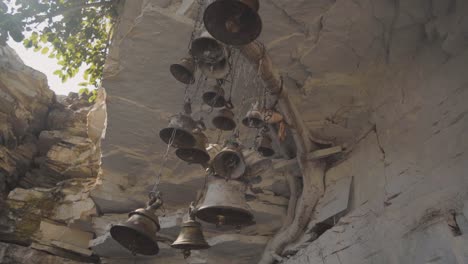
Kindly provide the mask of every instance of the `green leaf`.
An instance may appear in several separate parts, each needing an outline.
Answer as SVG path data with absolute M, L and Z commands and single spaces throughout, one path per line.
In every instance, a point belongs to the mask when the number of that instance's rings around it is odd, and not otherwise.
M 44 47 L 41 51 L 41 54 L 47 54 L 49 50 L 49 48 L 48 47 Z

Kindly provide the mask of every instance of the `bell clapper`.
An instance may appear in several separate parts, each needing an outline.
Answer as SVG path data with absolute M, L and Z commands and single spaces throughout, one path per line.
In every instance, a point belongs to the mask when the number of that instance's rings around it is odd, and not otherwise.
M 185 259 L 189 258 L 191 254 L 191 250 L 187 249 L 184 249 L 183 251 L 183 255 L 184 259 Z

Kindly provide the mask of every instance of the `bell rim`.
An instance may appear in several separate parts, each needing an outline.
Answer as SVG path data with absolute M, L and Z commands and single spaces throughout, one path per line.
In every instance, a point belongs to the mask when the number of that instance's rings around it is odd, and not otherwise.
M 242 124 L 248 128 L 260 128 L 264 126 L 265 125 L 265 121 L 259 118 L 256 118 L 246 117 L 242 119 Z M 250 125 L 250 124 L 249 120 L 251 119 L 256 120 L 260 120 L 258 121 L 258 125 Z
M 254 216 L 250 211 L 246 209 L 242 209 L 230 206 L 216 206 L 216 208 L 215 208 L 211 205 L 206 205 L 199 207 L 197 210 L 196 217 L 201 220 L 208 223 L 216 224 L 217 221 L 212 221 L 213 218 L 209 216 L 204 213 L 206 210 L 213 209 L 220 209 L 224 210 L 226 209 L 236 211 L 237 214 L 242 214 L 243 218 L 245 215 L 245 221 L 238 221 L 235 223 L 231 223 L 234 221 L 228 221 L 223 225 L 238 226 L 247 226 L 255 224 L 254 217 Z
M 176 131 L 176 138 L 178 133 L 182 133 L 185 137 L 186 136 L 190 137 L 191 144 L 182 144 L 175 142 L 172 143 L 172 147 L 177 148 L 183 148 L 183 147 L 187 148 L 192 147 L 195 145 L 196 141 L 195 137 L 192 134 L 192 133 L 187 130 L 182 128 L 171 127 L 167 127 L 160 130 L 159 135 L 162 141 L 166 143 L 167 144 L 169 144 L 169 140 L 172 135 L 174 128 Z
M 264 147 L 258 147 L 257 150 L 263 157 L 270 157 L 274 155 L 275 153 L 275 151 L 273 149 Z
M 194 74 L 181 65 L 179 64 L 171 64 L 170 67 L 170 71 L 173 77 L 180 82 L 186 84 L 194 84 L 195 82 L 195 78 Z M 178 70 L 182 70 L 191 75 L 191 79 L 190 80 L 186 80 L 181 78 L 178 78 L 176 72 Z
M 157 240 L 153 239 L 149 237 L 144 233 L 137 229 L 133 229 L 123 224 L 118 224 L 112 226 L 109 231 L 111 235 L 111 237 L 123 247 L 130 251 L 132 250 L 130 248 L 126 246 L 125 239 L 119 238 L 118 231 L 120 229 L 130 230 L 134 232 L 136 232 L 143 237 L 144 237 L 153 244 L 152 250 L 146 251 L 137 251 L 136 249 L 135 253 L 148 256 L 155 255 L 159 254 L 160 249 Z
M 224 0 L 217 0 L 209 5 L 205 10 L 203 18 L 204 24 L 207 31 L 217 40 L 223 43 L 230 45 L 236 46 L 240 46 L 248 44 L 252 42 L 259 37 L 262 31 L 263 24 L 260 16 L 257 11 L 256 11 L 246 4 L 240 1 Z M 225 3 L 231 6 L 225 9 L 232 9 L 233 5 L 236 5 L 241 8 L 245 11 L 249 13 L 249 16 L 252 16 L 258 26 L 257 30 L 249 37 L 244 40 L 235 34 L 229 38 L 224 36 L 228 34 L 226 29 L 223 33 L 218 33 L 215 25 L 220 25 L 217 23 L 207 23 L 209 17 L 213 15 L 210 13 L 218 13 L 217 7 Z
M 178 148 L 175 153 L 178 158 L 186 162 L 193 164 L 205 164 L 209 162 L 210 161 L 210 157 L 209 154 L 201 150 L 194 148 Z M 195 151 L 200 152 L 196 154 L 201 156 L 200 161 L 195 162 L 187 159 L 183 158 L 181 152 L 184 151 Z
M 212 120 L 212 124 L 218 129 L 225 131 L 230 131 L 234 130 L 237 126 L 236 122 L 233 120 L 226 119 L 227 121 L 219 122 L 219 123 L 223 124 L 229 123 L 228 124 L 228 125 L 221 127 L 215 124 L 216 123 L 218 123 L 214 120 L 218 120 L 222 118 L 224 119 L 224 117 L 214 117 Z
M 215 102 L 216 103 L 210 104 L 217 95 L 217 93 L 213 92 L 206 92 L 202 95 L 202 99 L 205 104 L 212 107 L 217 108 L 224 107 L 226 103 L 226 101 L 223 96 L 218 96 L 218 97 Z
M 176 240 L 170 246 L 175 249 L 188 250 L 202 250 L 211 248 L 211 247 L 205 240 L 205 244 L 203 245 L 197 245 L 191 244 L 188 242 L 183 241 L 179 242 Z M 177 241 L 177 244 L 174 243 L 176 243 Z

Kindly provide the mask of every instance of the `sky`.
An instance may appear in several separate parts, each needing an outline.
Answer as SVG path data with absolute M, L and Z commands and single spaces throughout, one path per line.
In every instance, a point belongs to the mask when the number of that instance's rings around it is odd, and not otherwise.
M 57 64 L 57 60 L 55 59 L 48 58 L 48 55 L 44 55 L 39 52 L 34 52 L 33 49 L 26 49 L 22 43 L 17 43 L 10 39 L 7 44 L 14 49 L 18 54 L 25 64 L 43 73 L 47 76 L 50 89 L 51 89 L 57 94 L 67 95 L 70 92 L 78 92 L 81 87 L 78 86 L 79 83 L 84 81 L 83 76 L 84 69 L 82 68 L 78 74 L 74 78 L 70 79 L 63 83 L 58 76 L 52 74 L 54 71 L 61 68 L 61 66 Z

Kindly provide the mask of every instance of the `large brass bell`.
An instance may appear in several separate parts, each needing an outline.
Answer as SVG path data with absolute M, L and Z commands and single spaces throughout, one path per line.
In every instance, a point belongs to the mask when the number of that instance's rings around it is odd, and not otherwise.
M 151 204 L 150 202 L 146 208 L 141 208 L 134 211 L 129 214 L 129 219 L 123 224 L 113 225 L 110 230 L 111 237 L 121 245 L 126 248 L 134 254 L 151 255 L 158 255 L 159 249 L 156 238 L 156 233 L 160 230 L 160 226 L 158 218 L 156 214 L 156 209 L 160 207 L 163 204 L 159 198 Z
M 226 58 L 226 50 L 224 46 L 215 39 L 207 32 L 205 30 L 198 38 L 194 39 L 191 44 L 190 53 L 196 60 L 208 63 L 215 63 L 220 61 Z
M 210 248 L 210 245 L 206 241 L 203 234 L 201 224 L 195 220 L 195 210 L 192 204 L 189 210 L 189 219 L 183 222 L 180 232 L 177 238 L 171 245 L 172 248 L 180 249 L 183 250 L 184 257 L 187 258 L 190 254 L 190 250 L 201 250 Z
M 275 153 L 275 152 L 272 146 L 272 139 L 267 135 L 265 134 L 260 137 L 259 144 L 257 148 L 257 150 L 262 156 L 266 157 L 270 157 L 274 155 Z
M 214 85 L 211 89 L 203 93 L 202 98 L 204 103 L 212 107 L 221 107 L 225 106 L 226 102 L 225 97 L 224 98 L 225 93 L 224 89 L 219 85 Z
M 253 107 L 252 109 L 248 111 L 245 117 L 242 121 L 243 125 L 250 128 L 260 128 L 264 126 L 265 125 L 264 116 L 261 112 L 256 109 L 256 107 Z
M 190 57 L 185 57 L 187 58 L 183 58 L 180 62 L 176 64 L 172 64 L 170 67 L 170 71 L 174 78 L 181 82 L 185 84 L 191 84 L 195 82 L 195 78 L 194 75 L 195 71 L 195 67 L 196 67 L 194 59 Z
M 196 142 L 195 136 L 194 136 L 192 131 L 201 125 L 201 123 L 193 120 L 191 116 L 184 114 L 178 114 L 170 118 L 169 126 L 161 130 L 159 134 L 161 139 L 167 144 L 172 143 L 172 146 L 176 148 L 186 148 L 194 146 Z
M 176 156 L 181 159 L 189 163 L 197 164 L 201 164 L 203 165 L 209 163 L 210 157 L 206 150 L 207 138 L 200 130 L 195 130 L 193 134 L 196 143 L 192 147 L 188 147 L 180 148 L 176 150 Z
M 199 207 L 196 213 L 197 218 L 209 223 L 215 224 L 219 226 L 225 225 L 238 227 L 241 226 L 245 226 L 254 224 L 253 217 L 244 195 L 246 187 L 245 184 L 239 181 L 227 181 L 224 179 L 213 179 L 208 184 L 206 193 L 205 193 L 203 202 Z
M 260 35 L 262 28 L 262 22 L 258 12 L 259 4 L 259 0 L 217 0 L 209 5 L 204 12 L 204 24 L 209 33 L 218 40 L 229 45 L 245 45 L 255 40 Z
M 226 179 L 237 179 L 243 176 L 246 170 L 246 165 L 243 156 L 237 143 L 230 143 L 217 154 L 213 159 L 211 163 L 211 167 L 216 175 Z
M 215 115 L 212 120 L 212 124 L 218 129 L 226 131 L 234 130 L 236 126 L 236 123 L 234 119 L 234 114 L 230 109 L 226 108 L 220 108 L 222 109 L 218 109 Z
M 198 65 L 201 71 L 206 77 L 216 79 L 222 79 L 226 77 L 229 72 L 230 68 L 227 58 L 225 58 L 218 62 L 212 63 L 203 62 L 203 61 L 198 62 Z

